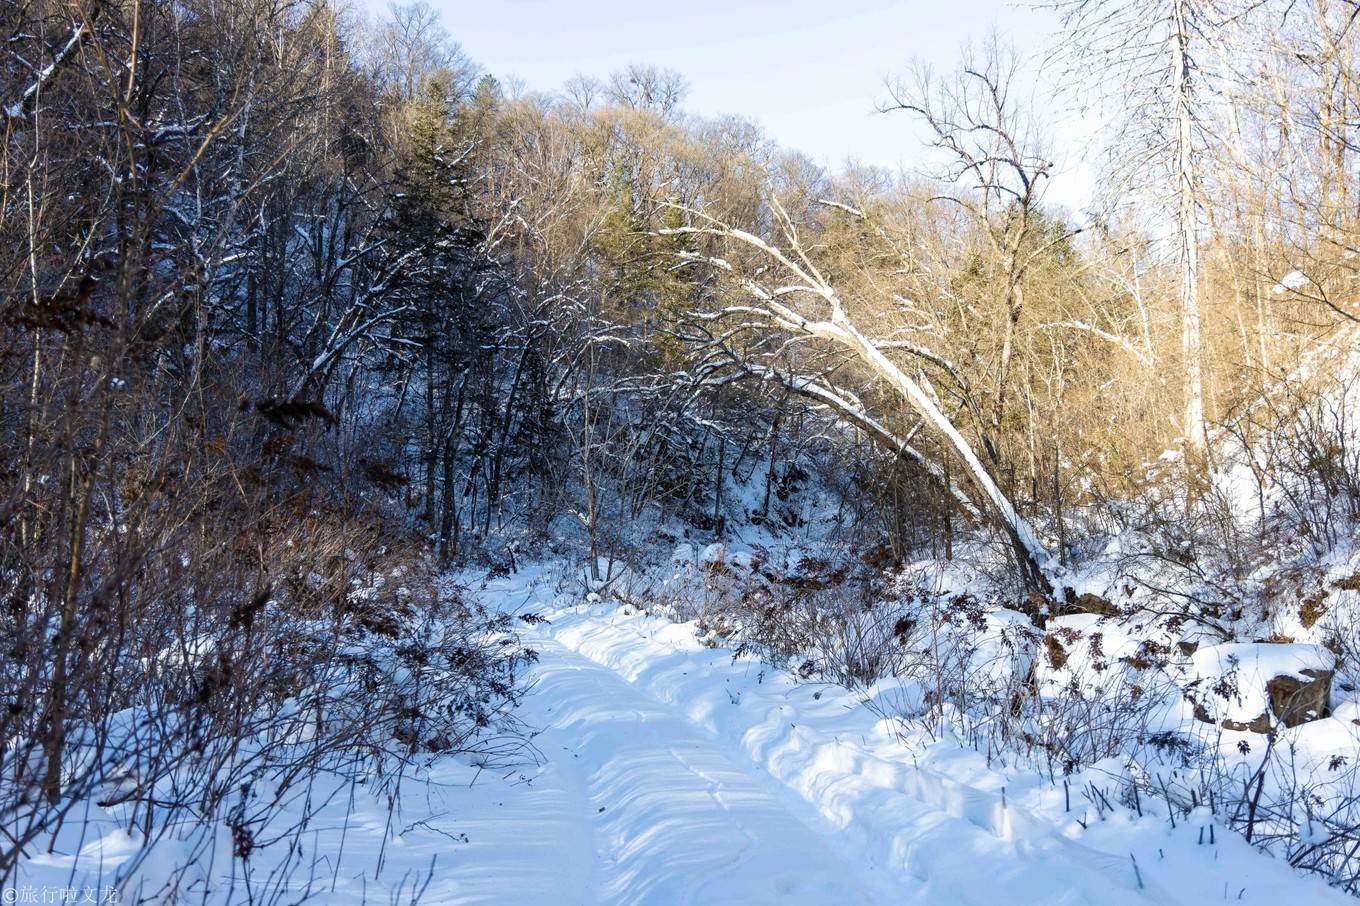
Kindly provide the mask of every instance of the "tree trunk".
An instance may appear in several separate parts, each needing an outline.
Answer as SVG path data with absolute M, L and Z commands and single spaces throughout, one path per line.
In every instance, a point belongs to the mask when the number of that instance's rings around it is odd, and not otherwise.
M 1048 599 L 1053 598 L 1054 588 L 1047 574 L 1052 558 L 1027 521 L 1022 518 L 983 464 L 970 444 L 924 390 L 853 326 L 843 314 L 837 314 L 831 323 L 835 332 L 824 334 L 843 343 L 854 351 L 881 376 L 901 392 L 913 409 L 940 435 L 963 464 L 971 481 L 983 495 L 999 526 L 1006 534 L 1014 552 L 1020 577 L 1025 589 Z
M 1188 0 L 1172 0 L 1173 40 L 1173 70 L 1176 117 L 1176 175 L 1178 183 L 1178 211 L 1177 222 L 1180 246 L 1182 319 L 1182 349 L 1185 369 L 1184 434 L 1187 451 L 1202 457 L 1207 448 L 1204 406 L 1198 272 L 1199 254 L 1197 231 L 1196 178 L 1194 155 L 1189 42 Z

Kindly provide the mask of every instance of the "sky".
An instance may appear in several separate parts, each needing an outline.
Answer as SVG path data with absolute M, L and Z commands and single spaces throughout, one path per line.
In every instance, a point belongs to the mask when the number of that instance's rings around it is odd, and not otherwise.
M 836 170 L 849 159 L 895 171 L 929 172 L 921 135 L 908 113 L 877 113 L 875 105 L 887 99 L 885 80 L 919 60 L 943 71 L 953 66 L 964 43 L 982 41 L 994 28 L 1036 67 L 1051 45 L 1057 22 L 1051 11 L 997 0 L 573 0 L 429 0 L 441 13 L 445 28 L 471 58 L 504 83 L 517 78 L 527 90 L 555 92 L 574 74 L 601 78 L 634 62 L 678 70 L 690 85 L 684 108 L 699 115 L 735 114 L 757 122 L 772 139 Z M 1091 177 L 1085 158 L 1082 120 L 1039 92 L 1034 101 L 1054 127 L 1056 174 L 1048 190 L 1048 200 L 1079 212 L 1089 200 Z M 387 0 L 365 0 L 373 14 L 385 13 Z

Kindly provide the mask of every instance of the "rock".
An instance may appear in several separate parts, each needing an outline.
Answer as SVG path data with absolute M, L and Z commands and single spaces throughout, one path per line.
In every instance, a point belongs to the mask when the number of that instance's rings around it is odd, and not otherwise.
M 1322 646 L 1272 643 L 1235 643 L 1201 648 L 1192 655 L 1193 682 L 1186 692 L 1194 698 L 1196 718 L 1236 731 L 1267 733 L 1278 723 L 1290 728 L 1327 716 L 1329 712 L 1331 686 L 1335 669 L 1335 656 Z
M 1334 672 L 1322 670 L 1303 670 L 1304 679 L 1288 675 L 1277 676 L 1268 681 L 1266 686 L 1272 712 L 1288 727 L 1294 727 L 1300 724 L 1326 716 L 1328 712 L 1330 691 Z
M 1272 725 L 1272 720 L 1269 714 L 1263 713 L 1248 723 L 1227 718 L 1222 721 L 1222 726 L 1226 729 L 1241 732 L 1251 732 L 1262 734 L 1270 732 Z
M 1065 613 L 1085 613 L 1106 616 L 1117 616 L 1121 612 L 1111 602 L 1099 595 L 1087 592 L 1078 594 L 1068 587 L 1065 591 L 1066 604 Z

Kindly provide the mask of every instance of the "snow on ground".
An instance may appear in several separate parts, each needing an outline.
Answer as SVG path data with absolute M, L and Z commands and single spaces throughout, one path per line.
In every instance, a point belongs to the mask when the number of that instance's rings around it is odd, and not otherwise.
M 779 903 L 1064 904 L 1350 902 L 1317 880 L 1300 876 L 1220 827 L 1209 844 L 1202 828 L 1212 816 L 1171 827 L 1165 815 L 1085 800 L 1079 792 L 1096 773 L 1055 782 L 1005 765 L 953 742 L 904 738 L 847 690 L 800 682 L 766 664 L 697 642 L 694 627 L 556 593 L 546 569 L 488 581 L 480 592 L 509 612 L 541 614 L 551 622 L 525 626 L 525 642 L 540 655 L 521 716 L 534 727 L 538 763 L 496 772 L 445 757 L 405 780 L 395 809 L 359 787 L 313 791 L 319 817 L 298 846 L 322 857 L 313 868 L 309 858 L 289 886 L 327 904 L 410 902 L 417 891 L 426 904 L 746 904 Z M 34 853 L 21 874 L 14 902 L 23 890 L 107 885 L 137 844 L 114 809 L 71 822 L 50 853 Z M 223 857 L 195 869 L 217 894 L 193 902 L 223 902 L 234 869 L 228 840 L 205 849 Z M 142 874 L 153 879 L 178 852 L 171 847 L 145 864 Z M 261 879 L 268 874 L 267 852 L 251 868 Z M 238 883 L 230 901 L 248 900 Z
M 541 652 L 538 690 L 529 703 L 553 728 L 540 737 L 545 755 L 582 779 L 596 859 L 593 880 L 580 902 L 627 903 L 873 902 L 962 903 L 1202 903 L 1210 900 L 1348 902 L 1348 898 L 1254 850 L 1238 836 L 1219 828 L 1213 844 L 1201 843 L 1198 823 L 1171 828 L 1165 814 L 1140 816 L 1117 804 L 1099 814 L 1076 794 L 1082 778 L 1071 778 L 1071 791 L 1027 772 L 1013 773 L 954 743 L 909 744 L 846 690 L 799 682 L 754 660 L 699 644 L 692 626 L 621 610 L 614 604 L 562 605 L 546 587 L 513 578 L 490 583 L 485 592 L 552 621 L 531 630 L 529 644 Z M 537 902 L 505 890 L 501 902 Z

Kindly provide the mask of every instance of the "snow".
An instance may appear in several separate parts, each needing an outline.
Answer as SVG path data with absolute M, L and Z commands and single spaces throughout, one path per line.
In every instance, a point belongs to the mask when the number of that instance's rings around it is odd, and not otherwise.
M 549 637 L 534 642 L 543 659 L 536 693 L 526 707 L 529 721 L 549 727 L 535 740 L 553 768 L 539 779 L 538 789 L 572 806 L 568 814 L 575 824 L 564 836 L 577 851 L 564 870 L 565 885 L 555 894 L 555 902 L 706 903 L 833 902 L 891 903 L 886 889 L 875 890 L 876 879 L 854 863 L 830 841 L 798 819 L 772 785 L 677 710 L 648 696 L 609 667 L 596 663 Z M 501 828 L 510 840 L 518 836 L 516 827 Z M 497 902 L 519 902 L 507 890 Z M 539 816 L 522 815 L 531 826 Z M 522 902 L 540 902 L 528 894 Z
M 1085 693 L 1114 693 L 1137 672 L 1121 660 L 1136 654 L 1139 644 L 1116 625 L 1093 614 L 1074 614 L 1050 619 L 1047 624 L 1047 654 L 1037 661 L 1036 678 L 1042 692 L 1056 694 L 1075 689 Z
M 1140 817 L 1118 807 L 1101 820 L 1064 811 L 1062 787 L 1028 773 L 1007 771 L 951 741 L 928 743 L 903 739 L 862 700 L 894 695 L 915 697 L 911 684 L 884 680 L 859 695 L 826 685 L 802 683 L 761 663 L 700 644 L 693 626 L 620 610 L 616 604 L 580 605 L 512 578 L 493 583 L 486 591 L 545 614 L 552 622 L 534 627 L 529 643 L 542 654 L 530 721 L 552 727 L 538 738 L 544 754 L 581 790 L 596 869 L 579 902 L 756 902 L 1081 903 L 1192 903 L 1221 898 L 1226 888 L 1247 903 L 1280 897 L 1338 904 L 1346 898 L 1261 854 L 1220 826 L 1213 846 L 1198 844 L 1196 827 L 1171 828 L 1163 815 Z M 504 890 L 500 902 L 534 902 Z M 995 618 L 997 634 L 1012 622 L 1004 612 Z
M 1294 644 L 1232 643 L 1197 649 L 1191 660 L 1192 679 L 1201 680 L 1197 697 L 1216 722 L 1225 719 L 1247 722 L 1270 712 L 1266 684 L 1277 676 L 1288 676 L 1306 682 L 1313 679 L 1304 672 L 1332 672 L 1335 668 L 1335 654 L 1319 645 Z
M 897 677 L 885 677 L 877 680 L 859 694 L 861 702 L 874 713 L 889 715 L 914 716 L 925 712 L 927 690 L 919 681 Z
M 717 541 L 706 546 L 700 555 L 699 561 L 701 565 L 708 567 L 720 565 L 726 562 L 727 552 L 724 544 Z
M 1360 725 L 1360 703 L 1353 701 L 1345 701 L 1333 708 L 1332 717 L 1338 719 L 1349 721 L 1353 721 Z
M 507 612 L 539 614 L 523 638 L 540 655 L 520 715 L 533 728 L 536 758 L 498 771 L 446 757 L 405 777 L 393 807 L 360 784 L 329 788 L 320 776 L 308 796 L 317 818 L 298 842 L 291 875 L 325 903 L 410 902 L 433 904 L 762 904 L 895 903 L 940 904 L 1199 904 L 1207 901 L 1345 903 L 1345 896 L 1257 851 L 1219 824 L 1207 808 L 1172 827 L 1165 816 L 1081 797 L 1126 769 L 1112 760 L 1064 780 L 1013 767 L 950 738 L 930 738 L 884 718 L 885 710 L 923 704 L 923 690 L 911 681 L 884 679 L 859 692 L 802 681 L 757 660 L 700 643 L 694 623 L 675 623 L 610 601 L 560 593 L 551 569 L 537 568 L 482 583 L 481 593 Z M 155 892 L 188 858 L 194 903 L 245 902 L 246 890 L 226 882 L 242 869 L 224 829 L 144 848 L 119 809 L 90 807 L 83 821 L 70 821 L 50 853 L 36 847 L 20 871 L 19 886 L 107 885 L 116 876 Z M 1035 654 L 1033 631 L 1016 612 L 989 613 L 977 667 L 1022 674 Z M 1311 668 L 1319 662 L 1317 652 L 1286 650 L 1251 658 L 1249 647 L 1235 656 L 1265 672 Z M 1345 713 L 1308 726 L 1319 752 L 1360 735 Z M 285 845 L 259 851 L 249 866 L 255 878 L 268 877 Z M 1087 617 L 1053 621 L 1083 635 L 1095 628 Z M 1227 660 L 1210 650 L 1200 660 L 1207 665 Z
M 1272 288 L 1272 292 L 1277 295 L 1281 295 L 1290 290 L 1296 290 L 1306 285 L 1310 282 L 1310 278 L 1303 272 L 1299 270 L 1293 270 L 1287 274 Z

